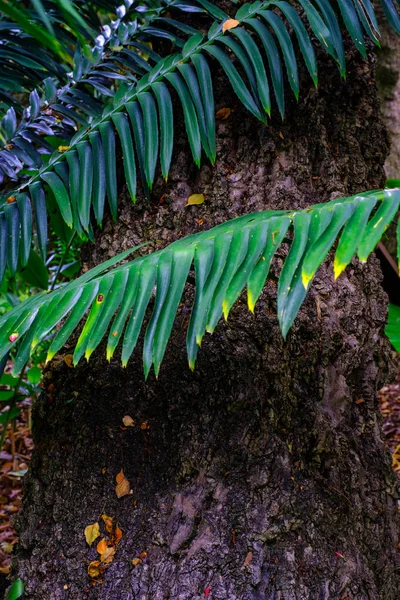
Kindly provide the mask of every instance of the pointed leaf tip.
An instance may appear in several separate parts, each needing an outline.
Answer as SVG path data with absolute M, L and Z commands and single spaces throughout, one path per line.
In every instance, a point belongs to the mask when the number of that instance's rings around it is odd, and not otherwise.
M 342 263 L 339 263 L 335 257 L 334 264 L 334 277 L 336 281 L 338 278 L 345 269 L 347 265 Z
M 306 274 L 303 270 L 302 275 L 302 282 L 305 289 L 307 290 L 312 279 L 314 275 L 315 274 Z

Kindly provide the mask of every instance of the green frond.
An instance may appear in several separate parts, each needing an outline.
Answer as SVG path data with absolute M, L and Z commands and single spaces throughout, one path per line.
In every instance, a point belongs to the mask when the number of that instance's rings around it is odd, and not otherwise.
M 285 338 L 303 302 L 311 281 L 329 252 L 338 240 L 335 255 L 335 275 L 341 272 L 356 255 L 365 261 L 393 219 L 400 205 L 400 188 L 335 200 L 300 211 L 268 211 L 249 214 L 222 224 L 208 231 L 189 236 L 173 243 L 164 249 L 112 268 L 129 255 L 129 251 L 86 273 L 81 277 L 51 293 L 34 296 L 0 318 L 0 361 L 15 345 L 19 345 L 15 361 L 15 372 L 22 367 L 36 345 L 62 323 L 51 343 L 48 354 L 50 361 L 86 317 L 74 351 L 74 365 L 84 356 L 88 359 L 108 332 L 107 359 L 111 359 L 117 348 L 121 347 L 122 365 L 126 365 L 135 348 L 146 316 L 148 317 L 144 340 L 143 361 L 146 378 L 153 364 L 157 377 L 189 274 L 195 272 L 195 297 L 187 333 L 187 350 L 190 368 L 194 368 L 197 352 L 205 332 L 213 332 L 222 315 L 227 319 L 232 307 L 246 286 L 249 308 L 253 311 L 271 269 L 276 270 L 272 260 L 282 244 L 288 246 L 288 233 L 292 240 L 278 278 L 277 301 L 279 323 Z
M 14 106 L 10 107 L 0 124 L 0 164 L 0 183 L 21 179 L 20 171 L 24 169 L 24 178 L 27 179 L 26 173 L 33 172 L 44 165 L 43 157 L 52 153 L 55 148 L 43 138 L 50 135 L 60 140 L 60 146 L 67 146 L 79 127 L 88 127 L 93 118 L 100 116 L 104 107 L 120 88 L 136 82 L 162 59 L 159 55 L 143 45 L 162 39 L 167 40 L 178 51 L 183 48 L 189 35 L 195 38 L 196 30 L 173 19 L 164 17 L 165 13 L 174 11 L 178 14 L 187 11 L 203 12 L 224 19 L 227 15 L 208 3 L 195 0 L 193 4 L 183 5 L 177 0 L 155 3 L 155 6 L 133 5 L 127 9 L 122 5 L 114 11 L 121 16 L 110 25 L 104 25 L 91 50 L 75 48 L 74 64 L 67 83 L 61 86 L 56 77 L 44 77 L 41 87 L 30 94 L 30 106 L 24 110 L 22 118 L 18 123 Z M 142 57 L 144 47 L 150 54 L 146 60 Z M 19 42 L 16 49 L 21 50 Z M 32 108 L 32 99 L 36 102 Z M 62 78 L 66 77 L 63 70 Z
M 224 32 L 225 14 L 206 0 L 194 0 L 188 4 L 177 2 L 161 3 L 160 10 L 173 6 L 180 10 L 205 12 L 214 19 L 207 36 L 181 22 L 152 11 L 137 39 L 129 28 L 119 27 L 117 37 L 122 48 L 106 72 L 111 79 L 117 75 L 122 53 L 129 72 L 135 73 L 126 85 L 119 85 L 116 93 L 101 115 L 97 113 L 96 103 L 86 91 L 69 87 L 65 96 L 55 93 L 57 100 L 52 106 L 73 129 L 79 121 L 83 126 L 68 141 L 67 145 L 51 155 L 47 163 L 40 165 L 40 155 L 31 140 L 41 139 L 30 131 L 30 139 L 22 139 L 0 154 L 0 167 L 8 174 L 13 172 L 18 161 L 27 160 L 37 172 L 0 201 L 0 221 L 6 229 L 6 237 L 13 240 L 0 252 L 12 276 L 19 264 L 24 267 L 26 245 L 33 239 L 29 226 L 21 227 L 29 209 L 39 216 L 40 224 L 46 220 L 46 205 L 42 200 L 55 204 L 64 222 L 80 234 L 91 235 L 93 216 L 101 224 L 107 199 L 111 215 L 116 218 L 118 197 L 115 150 L 118 138 L 122 149 L 125 177 L 132 199 L 135 203 L 138 173 L 148 197 L 160 162 L 163 177 L 167 179 L 173 150 L 173 117 L 171 93 L 175 93 L 181 103 L 189 143 L 194 161 L 199 167 L 203 152 L 213 164 L 216 156 L 214 104 L 210 63 L 216 59 L 245 108 L 265 124 L 275 102 L 283 118 L 285 105 L 285 77 L 295 97 L 299 95 L 298 64 L 295 51 L 296 43 L 314 84 L 318 83 L 313 33 L 324 50 L 332 56 L 344 77 L 345 71 L 343 40 L 340 28 L 341 18 L 357 49 L 365 56 L 365 34 L 377 44 L 379 32 L 371 0 L 346 0 L 339 2 L 340 14 L 336 14 L 332 0 L 301 0 L 294 6 L 283 0 L 269 0 L 242 5 L 235 16 L 240 25 Z M 155 37 L 171 40 L 171 35 L 179 52 L 162 58 L 143 41 Z M 400 21 L 398 11 L 391 0 L 381 0 L 390 22 L 396 29 Z M 89 70 L 90 76 L 85 81 L 104 91 L 111 87 L 100 79 L 102 75 Z M 30 95 L 31 113 L 37 118 L 41 114 L 39 96 L 34 92 Z M 2 129 L 16 133 L 15 114 L 7 113 Z M 45 256 L 44 226 L 37 238 L 40 253 Z M 86 69 L 77 57 L 74 74 L 78 79 Z M 137 51 L 148 53 L 148 61 L 138 61 Z M 44 123 L 48 130 L 52 131 L 52 124 Z M 136 50 L 124 48 L 125 42 Z M 0 272 L 4 272 L 5 265 L 0 263 Z M 48 83 L 50 95 L 55 92 Z M 7 202 L 16 205 L 9 209 Z
M 386 327 L 385 332 L 394 348 L 398 352 L 400 352 L 400 307 L 389 303 L 389 309 L 388 322 Z

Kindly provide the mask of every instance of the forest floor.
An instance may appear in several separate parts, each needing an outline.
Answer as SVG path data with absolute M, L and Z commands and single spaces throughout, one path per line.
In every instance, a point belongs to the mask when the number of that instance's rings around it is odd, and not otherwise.
M 393 384 L 384 387 L 377 393 L 380 400 L 380 406 L 383 417 L 383 432 L 387 443 L 392 454 L 392 465 L 400 480 L 400 373 Z
M 17 537 L 12 524 L 13 518 L 20 508 L 22 497 L 22 478 L 28 468 L 33 446 L 30 428 L 31 409 L 27 398 L 24 403 L 24 409 L 14 426 L 9 426 L 6 440 L 0 454 L 0 574 L 8 574 L 10 569 L 11 555 L 13 548 L 17 541 Z M 383 418 L 383 431 L 389 448 L 392 454 L 393 466 L 400 480 L 400 372 L 394 383 L 384 387 L 378 392 Z

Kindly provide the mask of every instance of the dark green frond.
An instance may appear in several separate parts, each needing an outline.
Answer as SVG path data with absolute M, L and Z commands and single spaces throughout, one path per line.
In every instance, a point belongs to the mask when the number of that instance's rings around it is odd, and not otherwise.
M 277 294 L 278 319 L 285 338 L 302 304 L 313 277 L 338 239 L 333 268 L 337 278 L 355 256 L 365 262 L 400 206 L 400 189 L 394 189 L 339 199 L 300 211 L 268 211 L 249 214 L 227 222 L 208 231 L 186 237 L 155 253 L 144 256 L 112 269 L 130 253 L 125 252 L 54 292 L 35 296 L 15 308 L 0 319 L 0 360 L 18 343 L 15 372 L 21 368 L 36 345 L 62 322 L 50 345 L 48 360 L 54 356 L 86 317 L 74 353 L 75 365 L 83 355 L 88 359 L 108 332 L 107 359 L 111 359 L 117 348 L 121 348 L 122 362 L 125 366 L 136 346 L 144 321 L 148 317 L 144 339 L 143 359 L 146 377 L 153 365 L 157 376 L 189 274 L 193 269 L 195 276 L 195 298 L 187 334 L 187 349 L 190 368 L 194 368 L 196 356 L 205 332 L 213 332 L 222 315 L 227 319 L 232 307 L 246 286 L 249 309 L 253 311 L 271 269 L 279 279 Z M 280 273 L 272 258 L 283 244 L 288 250 Z
M 372 4 L 367 0 L 348 0 L 339 3 L 341 14 L 336 14 L 332 0 L 299 0 L 298 5 L 292 5 L 284 0 L 257 2 L 242 5 L 236 14 L 237 24 L 224 32 L 225 15 L 204 0 L 185 4 L 175 1 L 167 4 L 179 10 L 207 12 L 214 20 L 206 36 L 180 21 L 152 12 L 137 38 L 129 28 L 118 27 L 117 36 L 121 47 L 107 71 L 112 80 L 118 73 L 120 56 L 124 53 L 131 78 L 118 87 L 116 93 L 101 115 L 97 113 L 96 100 L 79 88 L 72 86 L 60 96 L 55 92 L 56 101 L 48 121 L 44 120 L 37 94 L 30 95 L 30 113 L 39 119 L 25 137 L 19 136 L 15 127 L 15 115 L 10 112 L 3 123 L 3 130 L 13 131 L 19 142 L 0 153 L 0 167 L 7 176 L 11 175 L 23 160 L 30 161 L 32 169 L 38 168 L 40 153 L 36 146 L 42 138 L 35 131 L 34 126 L 54 132 L 51 121 L 59 112 L 66 127 L 75 128 L 77 122 L 82 122 L 82 127 L 68 142 L 50 157 L 29 180 L 3 198 L 0 214 L 4 216 L 9 238 L 12 232 L 30 239 L 22 230 L 19 205 L 27 206 L 28 199 L 33 212 L 38 211 L 35 198 L 46 196 L 55 205 L 66 224 L 80 234 L 85 232 L 90 235 L 93 217 L 101 224 L 105 202 L 109 205 L 111 213 L 116 218 L 118 197 L 115 150 L 118 138 L 122 149 L 125 176 L 131 196 L 135 202 L 138 173 L 147 194 L 151 191 L 159 162 L 163 176 L 167 178 L 173 150 L 172 116 L 172 94 L 177 97 L 182 107 L 188 139 L 195 164 L 200 165 L 202 151 L 213 163 L 215 159 L 215 122 L 210 64 L 216 59 L 243 105 L 262 122 L 266 123 L 275 103 L 283 117 L 285 104 L 285 80 L 297 99 L 299 93 L 298 56 L 295 51 L 296 44 L 313 81 L 317 85 L 317 69 L 312 31 L 322 48 L 333 57 L 341 73 L 345 73 L 343 42 L 340 26 L 342 21 L 361 54 L 365 54 L 364 34 L 377 43 L 378 30 Z M 181 51 L 163 58 L 146 44 L 141 34 L 170 40 L 173 34 L 175 44 Z M 8 245 L 2 253 L 12 276 L 18 266 L 15 257 L 24 242 L 15 241 L 13 246 Z M 85 81 L 109 89 L 100 78 L 89 69 L 90 75 Z M 78 79 L 86 70 L 77 58 L 74 73 Z M 38 236 L 39 250 L 43 256 L 46 247 L 42 237 Z M 147 53 L 147 60 L 138 61 L 138 51 Z M 20 254 L 20 264 L 24 266 L 25 254 Z M 387 9 L 391 6 L 388 0 L 381 0 Z M 15 208 L 6 208 L 7 196 L 9 205 L 15 203 Z M 125 49 L 125 41 L 136 50 Z M 395 16 L 391 8 L 390 17 L 393 23 Z M 48 94 L 55 94 L 49 83 Z M 6 212 L 15 215 L 13 219 L 7 217 Z
M 43 159 L 54 151 L 54 146 L 44 140 L 44 135 L 59 139 L 59 146 L 66 146 L 79 128 L 89 126 L 92 119 L 100 115 L 105 106 L 114 96 L 117 91 L 130 83 L 134 84 L 155 65 L 160 56 L 153 52 L 145 59 L 141 56 L 143 48 L 150 52 L 149 48 L 142 44 L 148 44 L 158 38 L 164 38 L 169 40 L 171 47 L 183 48 L 189 35 L 197 31 L 192 28 L 181 25 L 178 21 L 163 17 L 164 13 L 176 10 L 179 13 L 196 9 L 205 13 L 203 6 L 194 4 L 181 5 L 178 0 L 174 0 L 157 7 L 146 7 L 141 4 L 140 9 L 132 7 L 127 11 L 123 5 L 115 11 L 122 16 L 110 26 L 104 26 L 91 52 L 75 50 L 74 65 L 67 84 L 61 86 L 50 77 L 43 79 L 42 92 L 31 92 L 31 98 L 41 96 L 40 109 L 32 111 L 30 107 L 24 111 L 22 119 L 17 123 L 14 106 L 9 109 L 0 125 L 0 144 L 4 145 L 0 152 L 0 182 L 17 181 L 21 176 L 20 171 L 28 172 L 40 168 L 43 164 Z M 26 139 L 31 147 L 31 156 L 20 147 L 22 143 L 26 148 Z

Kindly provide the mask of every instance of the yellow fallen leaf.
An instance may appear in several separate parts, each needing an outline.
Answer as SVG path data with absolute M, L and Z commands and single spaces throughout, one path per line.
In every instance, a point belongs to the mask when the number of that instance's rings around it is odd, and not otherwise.
M 136 558 L 131 561 L 131 562 L 134 567 L 135 567 L 142 563 L 142 560 L 140 558 Z
M 240 22 L 238 20 L 234 19 L 228 19 L 223 23 L 222 30 L 224 33 L 229 30 L 235 28 L 239 25 Z
M 112 532 L 113 526 L 113 518 L 105 514 L 103 514 L 102 517 L 101 517 L 105 525 L 106 529 L 107 532 L 110 533 Z
M 73 356 L 72 354 L 68 354 L 64 356 L 64 361 L 66 365 L 70 368 L 73 368 Z
M 104 553 L 106 550 L 108 546 L 106 540 L 103 538 L 97 545 L 96 549 L 97 551 L 100 555 Z
M 129 415 L 125 415 L 122 420 L 125 427 L 130 427 L 135 426 L 135 422 Z
M 230 108 L 226 107 L 224 107 L 217 111 L 216 115 L 216 119 L 223 120 L 224 120 L 228 119 L 231 114 L 232 110 Z
M 100 561 L 92 561 L 88 566 L 88 574 L 91 578 L 95 578 L 99 576 L 100 574 Z
M 186 207 L 187 206 L 194 205 L 199 205 L 205 202 L 205 198 L 203 194 L 193 194 L 188 198 Z
M 128 480 L 125 477 L 125 476 L 122 469 L 119 474 L 116 477 L 116 479 L 117 485 L 115 489 L 117 497 L 120 498 L 122 497 L 130 494 L 130 484 Z
M 84 532 L 86 541 L 90 547 L 93 543 L 100 535 L 99 523 L 97 522 L 95 523 L 86 527 Z
M 112 547 L 107 547 L 104 552 L 100 555 L 100 559 L 102 563 L 110 564 L 113 561 L 116 550 L 116 548 Z

